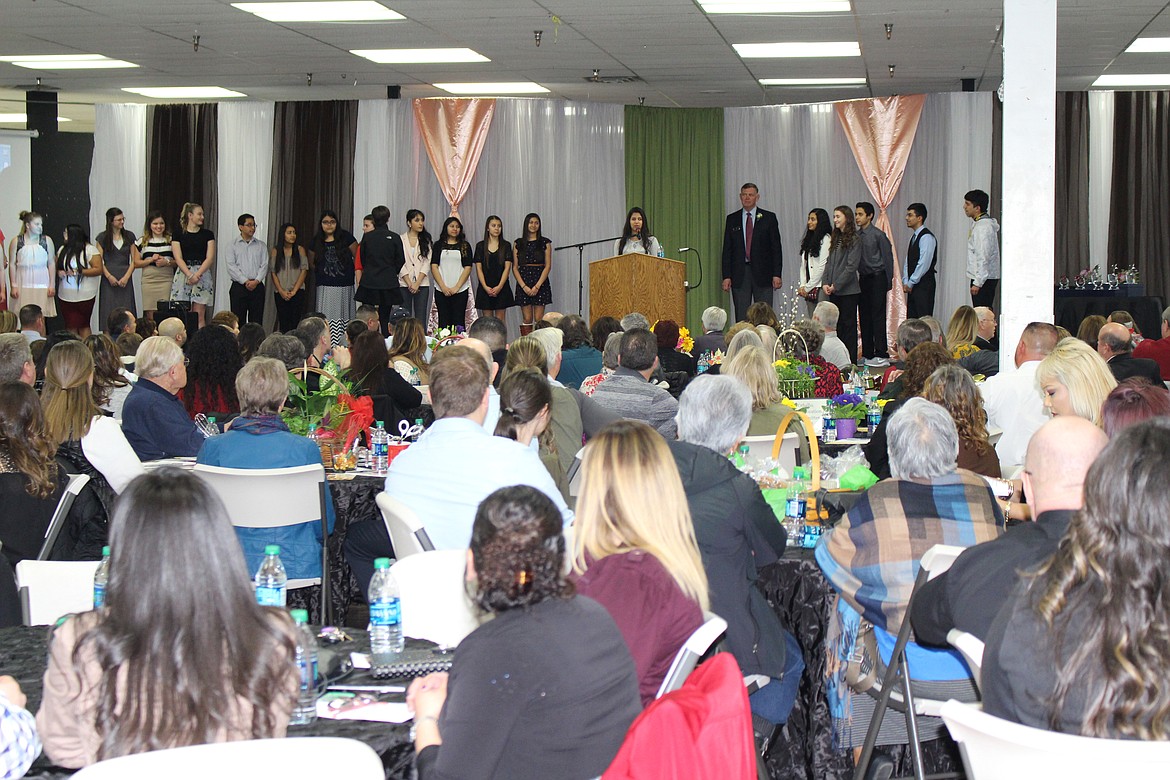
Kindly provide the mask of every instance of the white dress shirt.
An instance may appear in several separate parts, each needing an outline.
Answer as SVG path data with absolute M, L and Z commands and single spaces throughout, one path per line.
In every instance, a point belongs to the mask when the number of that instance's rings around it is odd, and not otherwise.
M 1003 470 L 1023 464 L 1026 449 L 1032 435 L 1050 418 L 1044 409 L 1041 394 L 1036 385 L 1036 371 L 1040 361 L 1026 361 L 1014 370 L 1003 372 L 989 378 L 979 386 L 988 419 L 988 427 L 1003 429 L 1003 434 L 995 446 Z

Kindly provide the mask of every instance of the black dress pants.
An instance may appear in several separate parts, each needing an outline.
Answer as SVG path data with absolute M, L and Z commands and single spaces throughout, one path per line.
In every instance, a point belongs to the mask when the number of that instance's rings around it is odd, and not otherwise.
M 262 324 L 265 301 L 265 285 L 261 282 L 251 291 L 243 284 L 233 281 L 230 286 L 229 290 L 230 310 L 237 316 L 240 325 L 250 322 Z
M 288 334 L 297 327 L 305 311 L 306 292 L 304 286 L 287 301 L 278 294 L 274 296 L 279 331 L 284 334 Z
M 466 310 L 469 294 L 467 290 L 448 296 L 436 289 L 435 294 L 435 302 L 438 318 L 438 327 L 457 326 L 466 326 Z
M 861 291 L 858 304 L 862 347 L 862 355 L 867 359 L 879 357 L 889 359 L 886 331 L 886 316 L 887 282 L 885 272 L 869 275 L 862 275 L 859 280 Z
M 972 295 L 972 307 L 984 306 L 992 309 L 998 284 L 998 279 L 987 278 L 977 295 Z
M 933 316 L 936 290 L 936 275 L 928 272 L 911 290 L 907 298 L 907 318 L 919 318 L 925 316 Z

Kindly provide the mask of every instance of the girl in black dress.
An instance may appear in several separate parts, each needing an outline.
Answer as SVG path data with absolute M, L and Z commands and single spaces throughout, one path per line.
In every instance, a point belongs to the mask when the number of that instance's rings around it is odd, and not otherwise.
M 444 222 L 441 239 L 431 248 L 431 266 L 435 288 L 435 304 L 438 315 L 439 328 L 450 326 L 465 327 L 472 260 L 472 249 L 465 237 L 461 221 L 455 217 L 450 217 Z
M 502 232 L 502 220 L 494 215 L 486 219 L 484 239 L 475 246 L 474 261 L 479 284 L 476 292 L 475 303 L 480 312 L 481 317 L 488 316 L 504 320 L 507 308 L 516 305 L 508 278 L 513 264 L 511 246 L 505 241 L 501 240 Z
M 536 321 L 544 316 L 545 307 L 552 302 L 548 278 L 551 270 L 552 242 L 541 235 L 541 220 L 538 214 L 530 213 L 525 218 L 523 236 L 515 241 L 516 263 L 513 272 L 517 282 L 516 303 L 522 307 L 521 335 L 526 335 L 532 331 Z

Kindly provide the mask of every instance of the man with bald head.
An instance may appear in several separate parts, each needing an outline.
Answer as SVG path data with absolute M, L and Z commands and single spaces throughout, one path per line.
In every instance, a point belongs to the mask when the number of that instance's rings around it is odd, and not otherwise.
M 461 346 L 466 346 L 482 356 L 488 364 L 490 377 L 488 390 L 489 394 L 488 407 L 483 423 L 483 427 L 488 433 L 493 435 L 500 415 L 500 397 L 496 387 L 496 377 L 500 365 L 493 360 L 492 351 L 486 342 L 478 338 L 468 337 L 457 343 Z
M 158 335 L 172 339 L 181 347 L 185 345 L 187 338 L 187 333 L 185 324 L 179 317 L 170 317 L 162 321 L 158 326 Z
M 958 557 L 948 571 L 925 584 L 912 604 L 911 619 L 918 642 L 946 647 L 948 630 L 956 627 L 983 640 L 1002 605 L 1006 603 L 1022 573 L 1054 554 L 1073 514 L 1082 507 L 1083 485 L 1088 469 L 1109 441 L 1103 431 L 1080 417 L 1062 416 L 1045 423 L 1032 438 L 1027 449 L 1023 488 L 1035 520 L 1015 526 L 997 539 L 969 548 Z
M 1014 356 L 1016 370 L 1003 372 L 989 378 L 979 386 L 988 420 L 988 427 L 1001 429 L 1003 434 L 995 446 L 1003 473 L 1010 473 L 1023 463 L 1025 451 L 1032 436 L 1049 418 L 1045 413 L 1041 395 L 1036 385 L 1036 370 L 1040 363 L 1055 347 L 1060 337 L 1054 325 L 1041 322 L 1033 322 L 1026 326 L 1017 345 Z
M 1137 377 L 1146 379 L 1156 386 L 1162 386 L 1161 372 L 1157 363 L 1150 359 L 1133 357 L 1133 346 L 1132 335 L 1126 326 L 1119 323 L 1110 322 L 1103 325 L 1098 334 L 1097 351 L 1108 364 L 1111 371 L 1118 382 Z

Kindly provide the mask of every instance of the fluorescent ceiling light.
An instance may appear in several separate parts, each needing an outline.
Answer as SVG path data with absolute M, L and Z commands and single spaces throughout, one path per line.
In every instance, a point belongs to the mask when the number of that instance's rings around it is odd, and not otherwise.
M 811 58 L 834 57 L 853 57 L 861 55 L 859 43 L 845 41 L 843 42 L 790 42 L 747 44 L 735 44 L 734 48 L 742 58 Z
M 323 23 L 342 22 L 386 21 L 405 19 L 402 15 L 372 0 L 338 0 L 319 2 L 276 2 L 254 3 L 232 3 L 233 7 L 273 22 L 319 22 Z
M 421 49 L 391 49 L 351 50 L 350 53 L 367 59 L 376 63 L 391 64 L 459 63 L 490 62 L 490 59 L 468 48 L 423 48 Z
M 490 95 L 513 94 L 530 94 L 549 93 L 548 89 L 533 82 L 473 82 L 471 83 L 433 83 L 434 87 L 453 94 L 462 95 Z
M 0 113 L 0 124 L 19 123 L 27 123 L 27 115 L 23 113 Z M 63 117 L 57 117 L 57 121 L 61 123 L 73 121 L 71 119 Z
M 195 87 L 156 87 L 122 88 L 123 91 L 141 95 L 146 97 L 163 99 L 170 98 L 222 98 L 247 97 L 244 93 L 238 92 L 215 86 L 197 86 Z
M 846 78 L 765 78 L 758 81 L 765 86 L 863 86 L 867 83 L 865 77 L 848 77 Z
M 1161 74 L 1126 74 L 1102 75 L 1093 83 L 1091 87 L 1155 87 L 1170 86 L 1170 72 Z
M 77 55 L 12 55 L 0 56 L 0 60 L 24 68 L 43 70 L 132 68 L 138 67 L 138 65 L 122 60 L 111 59 L 99 54 L 81 54 Z
M 1170 37 L 1148 37 L 1146 38 L 1138 38 L 1124 51 L 1127 53 L 1165 53 L 1170 52 Z
M 760 14 L 831 13 L 848 12 L 852 9 L 849 0 L 699 0 L 700 5 L 707 14 Z

